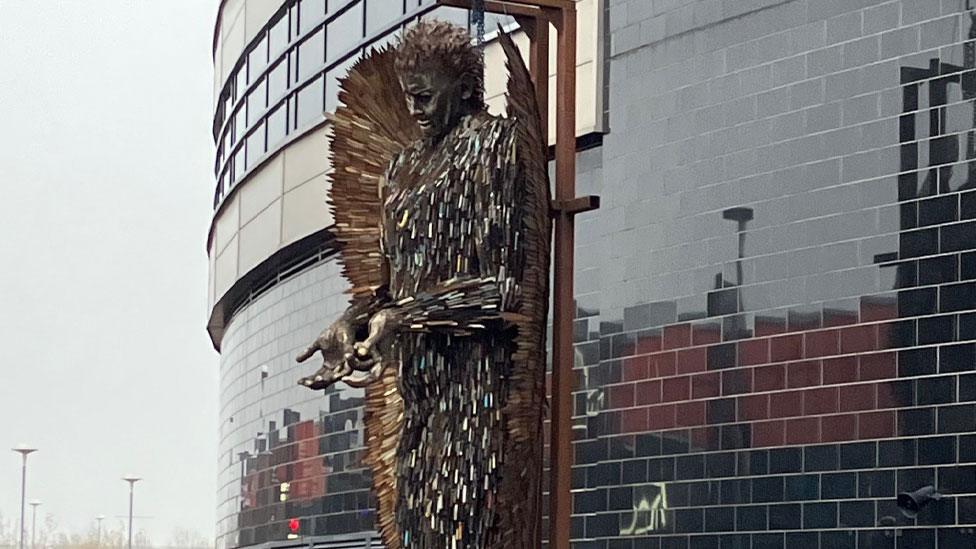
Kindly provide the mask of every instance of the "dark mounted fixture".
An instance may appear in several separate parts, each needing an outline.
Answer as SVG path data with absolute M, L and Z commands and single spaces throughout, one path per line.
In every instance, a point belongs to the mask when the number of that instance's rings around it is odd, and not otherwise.
M 897 504 L 902 513 L 909 518 L 915 518 L 921 509 L 933 501 L 937 501 L 942 498 L 942 494 L 938 492 L 934 486 L 929 485 L 912 492 L 904 492 L 898 495 L 897 500 Z

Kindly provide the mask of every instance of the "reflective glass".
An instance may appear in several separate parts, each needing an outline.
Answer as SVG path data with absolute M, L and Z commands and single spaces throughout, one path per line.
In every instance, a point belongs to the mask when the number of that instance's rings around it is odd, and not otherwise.
M 288 88 L 288 59 L 286 58 L 269 71 L 268 76 L 268 92 L 269 104 L 273 104 L 280 100 Z
M 267 105 L 267 86 L 265 81 L 263 81 L 258 85 L 249 93 L 247 101 L 247 121 L 249 126 L 255 123 L 262 115 Z
M 325 46 L 325 33 L 323 29 L 316 32 L 298 47 L 298 67 L 297 82 L 321 69 L 324 60 Z
M 267 119 L 267 134 L 268 150 L 273 150 L 278 143 L 283 140 L 287 132 L 287 105 L 282 105 L 270 113 Z
M 365 0 L 366 35 L 370 36 L 388 26 L 391 22 L 396 20 L 402 16 L 403 12 L 403 0 Z
M 311 29 L 317 23 L 321 21 L 325 13 L 326 7 L 326 0 L 301 0 L 299 6 L 300 32 L 304 33 Z
M 323 114 L 324 102 L 324 82 L 323 78 L 317 78 L 304 88 L 299 91 L 297 95 L 297 104 L 296 127 L 301 128 L 313 121 L 320 120 Z
M 341 63 L 326 73 L 325 106 L 326 111 L 330 112 L 334 112 L 339 103 L 338 93 L 339 95 L 338 79 L 344 77 L 347 73 L 348 69 L 357 61 L 358 55 Z
M 465 9 L 453 7 L 439 7 L 423 17 L 448 21 L 468 29 L 469 11 Z
M 233 140 L 235 144 L 241 140 L 246 132 L 248 126 L 247 121 L 247 116 L 246 101 L 240 105 L 240 106 L 235 116 L 234 127 L 234 138 Z
M 232 145 L 232 139 L 233 131 L 229 131 L 225 133 L 222 143 L 221 150 L 224 155 L 230 154 Z M 234 128 L 229 128 L 232 130 Z
M 282 17 L 277 20 L 271 27 L 269 31 L 269 52 L 272 59 L 286 49 L 289 42 L 289 16 L 287 10 Z
M 247 77 L 247 65 L 245 62 L 235 75 L 235 102 L 240 100 L 243 96 L 248 84 Z
M 328 27 L 327 46 L 327 61 L 331 62 L 346 54 L 363 39 L 363 7 L 361 2 L 357 2 L 346 11 L 331 22 Z
M 264 129 L 264 123 L 258 125 L 252 133 L 247 136 L 247 166 L 249 170 L 252 167 L 263 157 L 266 150 L 265 146 Z
M 507 30 L 509 25 L 515 24 L 515 18 L 509 15 L 490 13 L 485 13 L 485 29 L 486 33 L 497 31 L 499 25 L 500 25 Z
M 264 70 L 268 62 L 268 41 L 267 36 L 264 36 L 251 51 L 248 55 L 248 60 L 250 75 L 250 81 L 254 81 Z
M 240 147 L 234 156 L 233 162 L 234 182 L 239 182 L 245 171 L 245 152 L 244 147 Z

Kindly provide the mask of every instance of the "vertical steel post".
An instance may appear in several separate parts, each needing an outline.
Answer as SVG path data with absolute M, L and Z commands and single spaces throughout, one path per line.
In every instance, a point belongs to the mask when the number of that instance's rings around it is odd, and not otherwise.
M 574 242 L 574 214 L 563 210 L 556 213 L 555 234 L 552 388 L 550 510 L 550 549 L 569 549 L 572 502 L 571 488 L 572 450 L 573 332 L 572 325 L 575 314 L 573 288 Z M 559 11 L 559 16 L 555 21 L 558 33 L 556 80 L 556 164 L 555 201 L 560 202 L 576 199 L 575 183 L 576 27 L 576 12 L 574 7 L 565 7 Z
M 22 444 L 12 450 L 22 455 L 21 499 L 20 520 L 19 549 L 24 549 L 26 532 L 25 521 L 26 493 L 27 460 L 28 455 L 38 450 Z
M 132 549 L 132 537 L 133 515 L 133 502 L 134 482 L 129 482 L 129 503 L 128 526 L 128 549 Z
M 133 525 L 133 511 L 134 489 L 134 484 L 142 479 L 133 475 L 128 475 L 122 479 L 129 484 L 129 503 L 128 526 L 128 543 L 127 545 L 128 549 L 132 549 Z
M 26 531 L 25 524 L 26 478 L 27 460 L 27 453 L 22 453 L 22 474 L 21 493 L 20 534 L 19 538 L 20 540 L 19 545 L 20 549 L 24 549 L 25 543 L 25 535 Z
M 36 519 L 37 507 L 42 503 L 39 501 L 31 501 L 30 504 L 32 508 L 32 518 L 31 541 L 31 549 L 36 549 Z
M 101 548 L 101 542 L 102 522 L 105 517 L 101 515 L 96 516 L 97 526 L 96 549 Z

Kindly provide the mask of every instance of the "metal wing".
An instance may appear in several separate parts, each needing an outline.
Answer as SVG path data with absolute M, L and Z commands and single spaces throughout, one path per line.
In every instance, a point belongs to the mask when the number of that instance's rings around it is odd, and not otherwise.
M 335 221 L 334 233 L 339 244 L 343 274 L 352 285 L 351 293 L 358 296 L 370 294 L 382 281 L 382 259 L 379 248 L 381 209 L 380 183 L 392 158 L 408 144 L 419 137 L 419 129 L 407 110 L 394 68 L 394 51 L 389 47 L 372 51 L 353 66 L 346 77 L 339 81 L 339 99 L 341 103 L 334 114 L 331 142 L 332 173 L 329 202 Z
M 352 67 L 346 77 L 340 80 L 339 99 L 342 105 L 335 111 L 331 141 L 332 172 L 329 202 L 335 221 L 334 233 L 340 250 L 339 259 L 354 296 L 367 298 L 383 281 L 383 262 L 380 247 L 381 197 L 380 186 L 391 159 L 409 143 L 419 138 L 419 129 L 407 110 L 394 68 L 394 52 L 390 47 L 372 51 Z M 381 378 L 366 387 L 365 421 L 367 441 L 364 461 L 372 470 L 373 484 L 377 499 L 377 526 L 388 549 L 399 549 L 400 542 L 395 523 L 396 489 L 395 455 L 402 426 L 403 404 L 397 389 L 395 364 L 386 364 Z
M 504 498 L 516 507 L 500 515 L 500 547 L 541 547 L 538 518 L 541 511 L 542 456 L 543 440 L 543 413 L 545 408 L 546 328 L 549 298 L 549 279 L 551 228 L 547 137 L 542 125 L 536 93 L 530 74 L 514 42 L 508 34 L 500 32 L 500 43 L 505 53 L 509 77 L 507 91 L 508 117 L 516 120 L 519 162 L 525 201 L 523 215 L 523 246 L 525 257 L 522 284 L 522 320 L 518 322 L 517 349 L 513 357 L 512 385 L 509 402 L 506 407 L 509 433 L 505 459 L 512 463 L 525 463 L 519 478 L 507 478 L 500 490 Z

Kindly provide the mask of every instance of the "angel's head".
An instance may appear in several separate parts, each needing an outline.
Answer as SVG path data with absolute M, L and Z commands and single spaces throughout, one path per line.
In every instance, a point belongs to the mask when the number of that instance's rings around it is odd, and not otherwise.
M 438 139 L 448 133 L 464 115 L 484 110 L 484 62 L 481 54 L 471 41 L 470 36 L 465 29 L 447 22 L 436 20 L 425 20 L 408 29 L 397 45 L 396 58 L 396 68 L 408 108 L 428 138 Z

